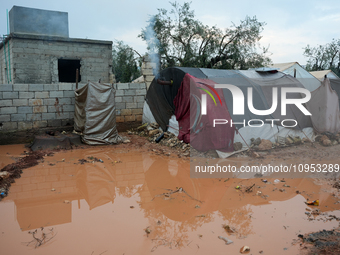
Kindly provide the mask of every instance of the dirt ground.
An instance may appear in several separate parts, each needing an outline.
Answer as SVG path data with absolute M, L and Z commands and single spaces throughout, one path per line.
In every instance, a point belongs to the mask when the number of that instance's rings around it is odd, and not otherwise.
M 260 156 L 256 158 L 248 156 L 248 152 L 244 152 L 234 155 L 230 160 L 240 160 L 259 163 L 264 162 L 289 161 L 301 163 L 318 162 L 329 162 L 340 163 L 340 145 L 326 147 L 316 142 L 314 144 L 308 143 L 281 148 L 277 148 L 266 151 L 257 152 Z M 283 192 L 287 195 L 292 194 L 301 194 L 306 198 L 312 200 L 316 198 L 313 190 L 315 187 L 311 184 L 298 189 L 290 189 L 288 188 L 299 182 L 291 180 L 289 187 L 284 180 L 279 188 L 273 188 L 259 179 L 254 180 L 234 180 L 230 185 L 235 193 L 234 187 L 240 187 L 236 191 L 241 196 L 245 197 L 248 193 L 251 194 L 250 201 L 258 194 L 266 194 L 261 197 L 267 196 L 274 200 L 279 199 Z M 300 247 L 301 254 L 340 254 L 340 228 L 322 230 L 315 232 L 298 234 L 295 239 L 291 241 Z M 0 172 L 8 172 L 7 176 L 1 177 L 0 184 L 1 198 L 6 197 L 11 190 L 10 186 L 15 180 L 20 177 L 23 170 L 48 160 L 54 154 L 65 152 L 62 150 L 49 150 L 32 152 L 28 150 L 17 158 L 15 163 L 8 164 L 2 168 Z M 171 147 L 156 143 L 151 143 L 147 138 L 125 132 L 119 134 L 131 141 L 117 145 L 113 145 L 115 150 L 128 151 L 135 151 L 146 152 L 152 155 L 159 155 L 170 159 L 179 158 L 183 161 L 189 163 L 191 157 L 183 154 L 183 150 L 179 147 Z M 331 220 L 340 221 L 340 218 L 332 214 L 326 213 L 331 209 L 340 211 L 340 205 L 333 201 L 340 200 L 340 183 L 339 179 L 329 178 L 327 179 L 317 179 L 313 181 L 321 186 L 322 191 L 329 194 L 332 200 L 328 200 L 319 206 L 312 206 L 305 212 L 311 222 L 316 220 L 333 221 Z M 153 199 L 163 198 L 176 196 L 177 192 L 186 194 L 186 190 L 180 190 L 178 186 L 177 189 L 168 190 L 167 192 L 156 194 Z M 154 247 L 155 251 L 158 247 L 168 246 L 162 240 L 154 239 L 156 244 Z M 74 150 L 86 150 L 94 146 L 82 145 L 72 148 Z M 192 197 L 192 193 L 187 193 L 187 198 L 194 200 L 199 206 L 200 200 Z M 217 156 L 213 152 L 209 152 L 204 155 L 213 158 Z M 233 180 L 226 180 L 218 179 L 219 183 L 229 183 Z M 83 159 L 77 163 L 88 163 L 87 159 Z M 251 254 L 263 253 L 259 250 Z M 149 235 L 148 230 L 146 227 L 145 234 Z M 100 162 L 98 158 L 96 162 Z

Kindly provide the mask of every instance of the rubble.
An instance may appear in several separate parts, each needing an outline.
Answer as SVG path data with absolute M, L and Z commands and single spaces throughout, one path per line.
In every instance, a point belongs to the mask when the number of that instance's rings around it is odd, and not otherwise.
M 198 152 L 188 144 L 178 139 L 176 135 L 167 131 L 163 132 L 157 123 L 145 123 L 137 128 L 128 131 L 128 135 L 137 135 L 145 137 L 152 143 L 158 143 L 173 149 L 177 150 L 178 156 L 183 157 L 181 156 L 188 157 L 193 152 L 197 155 L 210 158 L 218 158 L 218 155 L 215 150 L 212 150 L 204 152 Z M 250 149 L 245 152 L 241 151 L 244 147 L 241 142 L 235 142 L 233 145 L 234 151 L 240 151 L 240 155 L 247 155 L 254 158 L 263 158 L 265 151 L 269 151 L 275 148 L 280 148 L 294 146 L 304 144 L 310 144 L 315 146 L 313 141 L 306 137 L 293 136 L 290 135 L 286 136 L 277 136 L 274 143 L 269 140 L 258 137 L 251 138 Z M 316 136 L 315 141 L 324 146 L 334 146 L 340 143 L 340 134 L 333 134 L 325 132 L 327 133 L 320 134 Z M 255 151 L 263 151 L 262 153 Z
M 272 148 L 272 142 L 268 140 L 262 139 L 260 145 L 259 143 L 258 149 L 262 151 L 267 150 L 273 149 Z
M 189 156 L 190 154 L 190 148 L 191 150 L 190 144 L 187 144 L 177 138 L 177 136 L 172 133 L 168 132 L 163 132 L 160 128 L 159 130 L 159 125 L 156 123 L 152 123 L 148 124 L 144 124 L 136 129 L 137 130 L 132 130 L 128 131 L 128 134 L 133 134 L 141 136 L 148 137 L 148 140 L 152 143 L 158 143 L 165 146 L 173 148 L 178 150 L 181 156 Z M 156 139 L 161 135 L 159 134 L 163 134 L 162 139 Z M 167 154 L 168 156 L 171 154 Z
M 320 143 L 322 145 L 327 147 L 330 146 L 334 146 L 338 144 L 339 144 L 339 138 L 340 136 L 338 132 L 338 134 L 334 134 L 327 132 L 326 132 L 319 135 L 315 138 L 315 141 Z
M 235 143 L 234 143 L 233 147 L 235 152 L 236 151 L 243 149 L 241 148 L 243 147 L 241 142 L 237 142 Z

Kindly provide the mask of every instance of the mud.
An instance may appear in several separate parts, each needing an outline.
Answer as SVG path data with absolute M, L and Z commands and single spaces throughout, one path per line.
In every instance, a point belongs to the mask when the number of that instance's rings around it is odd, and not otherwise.
M 328 231 L 324 230 L 309 234 L 304 236 L 300 234 L 299 238 L 301 238 L 302 243 L 301 243 L 303 254 L 334 254 L 332 255 L 340 254 L 340 229 L 335 229 L 337 230 L 332 230 Z
M 39 161 L 43 159 L 44 156 L 49 156 L 53 155 L 53 153 L 49 151 L 34 151 L 36 152 L 31 151 L 29 152 L 25 151 L 21 154 L 25 154 L 26 155 L 18 159 L 15 163 L 9 164 L 4 167 L 0 170 L 0 173 L 6 173 L 6 175 L 3 175 L 0 179 L 0 201 L 1 201 L 3 197 L 7 196 L 10 187 L 12 183 L 14 183 L 16 179 L 20 178 L 23 170 L 24 169 L 32 167 L 36 165 L 38 165 Z
M 196 179 L 189 176 L 190 159 L 182 156 L 177 149 L 150 143 L 145 138 L 125 134 L 132 142 L 115 146 L 81 146 L 74 150 L 56 152 L 51 156 L 43 156 L 38 165 L 23 169 L 21 175 L 10 188 L 8 195 L 0 203 L 0 236 L 1 253 L 6 254 L 109 254 L 238 254 L 243 246 L 250 246 L 250 254 L 298 254 L 305 251 L 299 234 L 304 236 L 324 229 L 330 231 L 339 227 L 340 209 L 339 189 L 336 180 L 294 179 L 285 178 L 283 182 L 275 183 L 271 177 L 265 183 L 261 178 L 245 179 Z M 284 149 L 281 154 L 277 151 L 265 152 L 261 161 L 266 162 L 285 159 L 297 162 L 315 157 L 322 163 L 324 158 L 338 162 L 338 147 L 327 147 L 322 150 L 299 146 Z M 9 163 L 19 162 L 25 155 L 25 147 L 21 145 L 14 146 L 0 146 L 0 160 Z M 240 155 L 229 161 L 243 163 L 260 160 Z M 320 206 L 309 206 L 304 202 L 318 199 Z

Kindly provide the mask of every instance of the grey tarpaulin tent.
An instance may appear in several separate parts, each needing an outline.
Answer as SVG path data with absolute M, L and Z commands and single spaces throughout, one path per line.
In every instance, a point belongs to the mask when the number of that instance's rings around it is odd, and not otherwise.
M 116 126 L 115 103 L 115 90 L 111 84 L 106 84 L 90 82 L 82 88 L 75 90 L 75 104 L 74 127 L 75 131 L 83 133 L 82 138 L 84 143 L 92 145 L 101 144 L 107 144 L 118 143 L 122 140 L 117 131 Z
M 313 126 L 319 133 L 325 132 L 336 133 L 340 131 L 340 118 L 339 99 L 338 95 L 335 90 L 333 90 L 330 84 L 330 80 L 327 78 L 323 80 L 323 81 L 321 86 L 317 89 L 311 93 L 311 100 L 306 104 L 308 109 L 312 114 L 311 118 L 312 120 Z

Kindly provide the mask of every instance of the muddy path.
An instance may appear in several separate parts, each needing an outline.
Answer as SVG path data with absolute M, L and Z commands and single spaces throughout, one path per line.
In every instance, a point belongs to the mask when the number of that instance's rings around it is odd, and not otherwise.
M 49 156 L 44 154 L 37 165 L 22 170 L 21 177 L 11 184 L 8 195 L 0 203 L 2 215 L 0 219 L 1 249 L 4 254 L 83 254 L 238 254 L 243 246 L 250 246 L 250 254 L 299 254 L 303 243 L 298 236 L 325 229 L 330 230 L 339 227 L 340 207 L 339 188 L 334 184 L 337 180 L 324 180 L 305 178 L 285 179 L 277 182 L 271 177 L 264 183 L 263 178 L 243 179 L 234 178 L 204 179 L 190 179 L 190 157 L 179 157 L 180 151 L 157 144 L 151 144 L 144 138 L 132 135 L 125 134 L 132 142 L 115 146 L 82 146 L 69 151 L 59 151 Z M 339 157 L 339 148 L 335 146 L 331 147 L 313 148 L 302 145 L 281 150 L 274 150 L 262 153 L 263 158 L 255 159 L 240 155 L 229 160 L 233 162 L 269 162 L 277 160 L 306 160 L 311 159 L 336 161 Z M 0 158 L 2 166 L 17 162 L 27 154 L 23 145 L 12 145 L 0 147 Z M 305 201 L 311 201 L 319 199 L 319 206 L 305 205 Z M 231 240 L 227 245 L 223 238 Z

